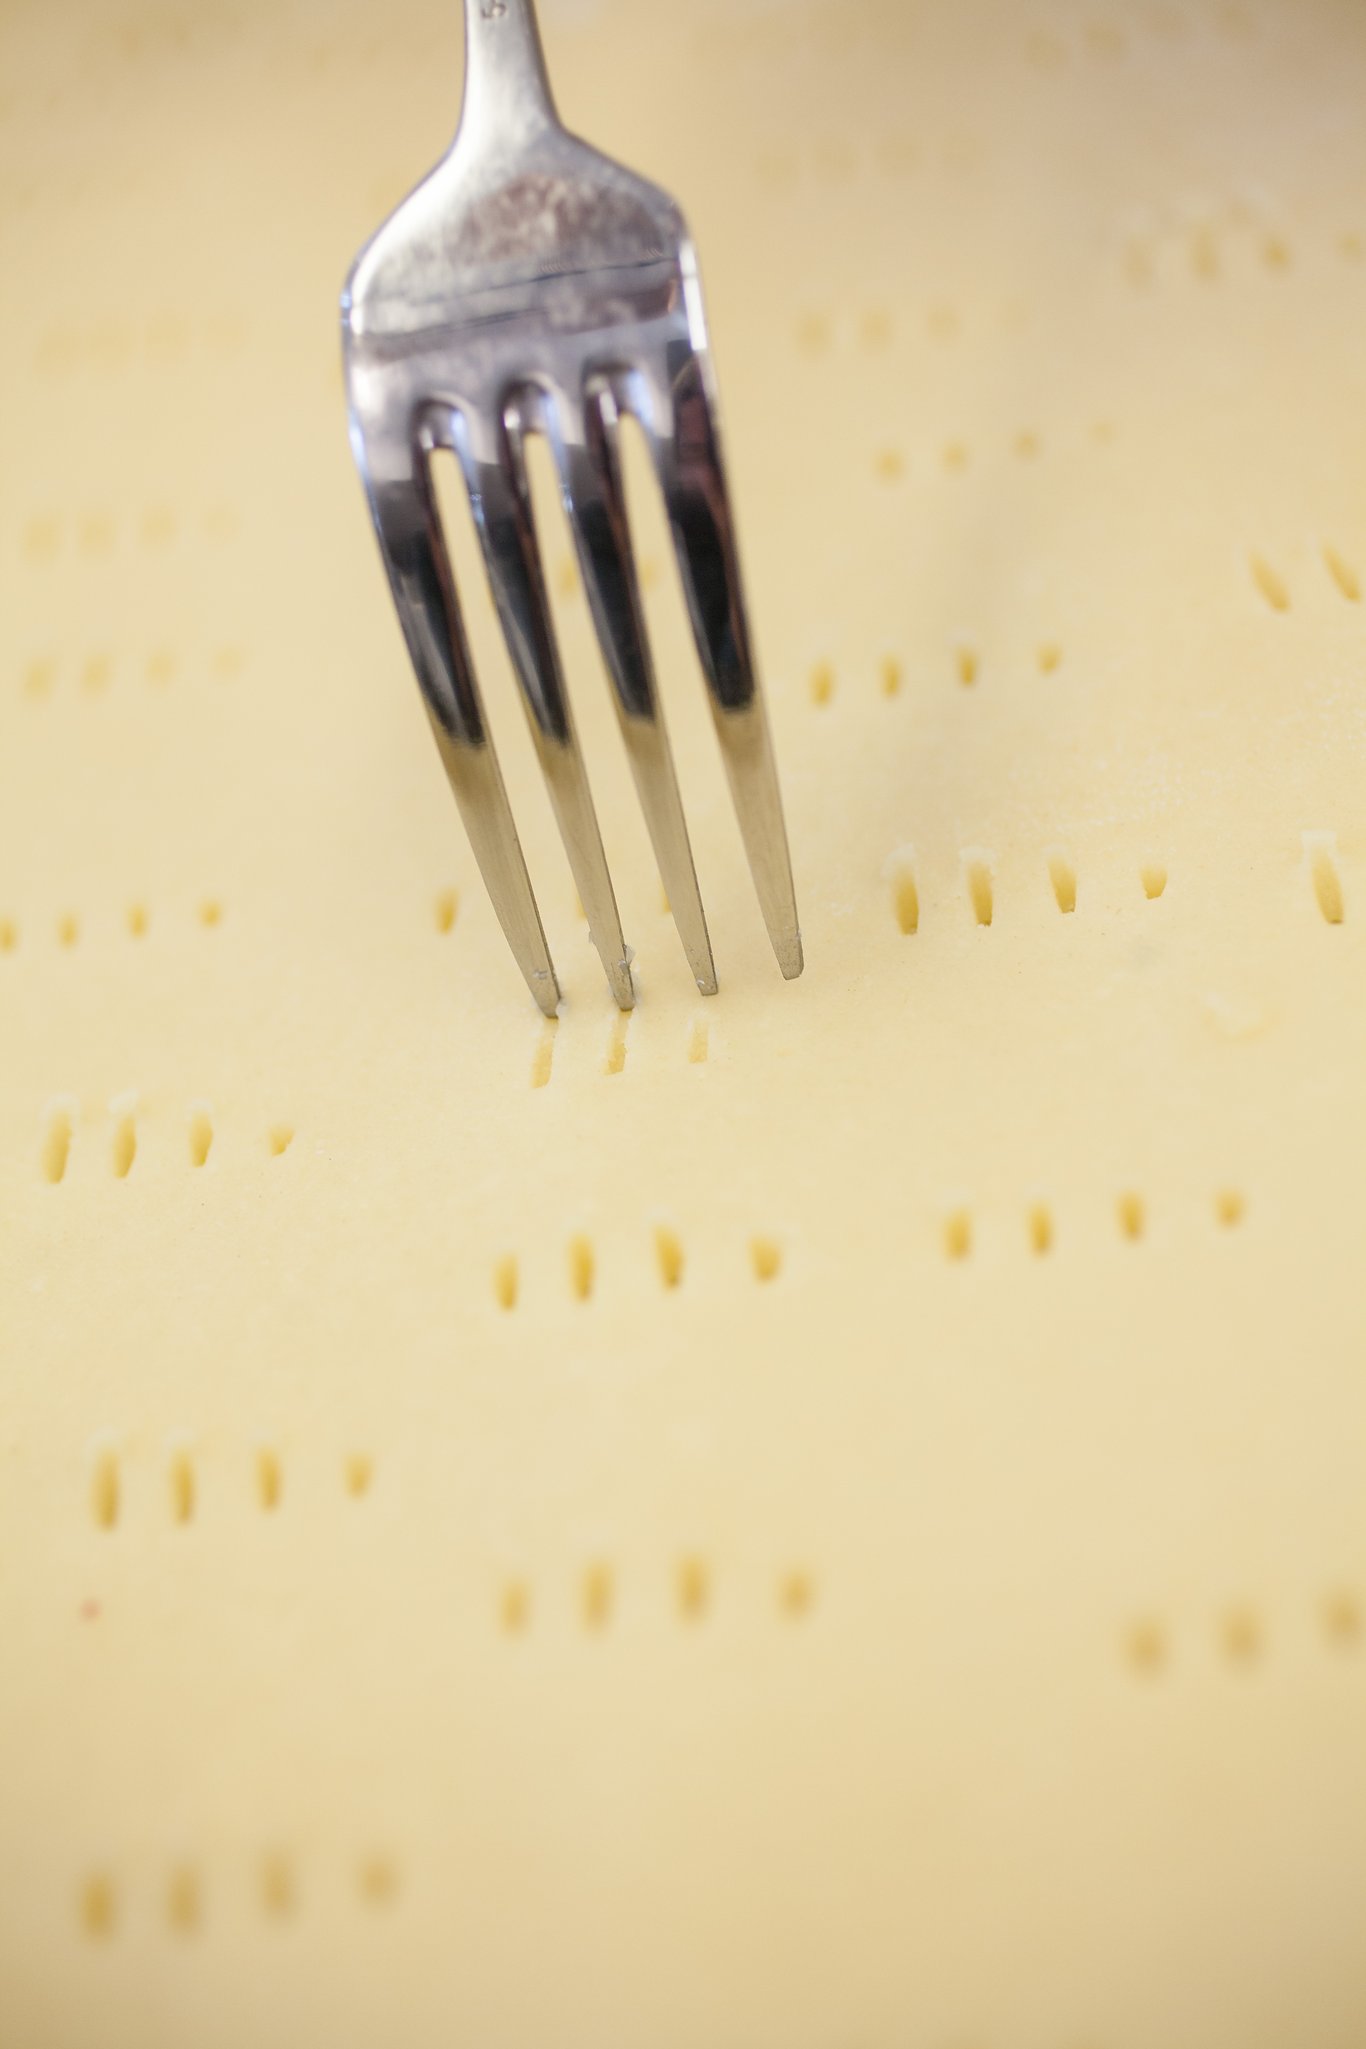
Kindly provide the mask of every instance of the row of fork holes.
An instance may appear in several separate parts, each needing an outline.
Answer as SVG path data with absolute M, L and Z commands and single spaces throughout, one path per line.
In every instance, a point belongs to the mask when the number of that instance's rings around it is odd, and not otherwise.
M 89 1501 L 92 1520 L 97 1528 L 110 1532 L 119 1526 L 124 1511 L 123 1465 L 116 1450 L 106 1445 L 96 1452 L 91 1468 Z M 195 1521 L 199 1504 L 199 1478 L 194 1456 L 182 1446 L 171 1453 L 166 1470 L 166 1499 L 171 1522 L 186 1527 Z M 279 1451 L 269 1446 L 258 1448 L 252 1463 L 252 1488 L 257 1508 L 271 1515 L 281 1507 L 285 1494 L 285 1470 Z M 341 1477 L 344 1493 L 353 1500 L 362 1500 L 371 1492 L 375 1477 L 374 1461 L 368 1453 L 352 1452 L 342 1462 Z
M 592 1240 L 581 1234 L 570 1239 L 567 1256 L 568 1289 L 574 1301 L 587 1302 L 593 1297 L 597 1283 L 597 1258 Z M 661 1284 L 670 1291 L 682 1285 L 686 1270 L 686 1253 L 680 1236 L 663 1225 L 654 1234 L 655 1263 Z M 1141 1242 L 1149 1233 L 1149 1211 L 1142 1194 L 1126 1190 L 1116 1199 L 1115 1216 L 1119 1235 L 1128 1242 Z M 967 1207 L 957 1207 L 946 1216 L 942 1231 L 944 1251 L 952 1261 L 970 1258 L 974 1241 L 973 1213 Z M 1056 1239 L 1056 1221 L 1051 1207 L 1039 1200 L 1026 1212 L 1026 1233 L 1030 1250 L 1041 1257 L 1053 1250 Z M 516 1254 L 506 1254 L 495 1263 L 493 1282 L 496 1302 L 505 1312 L 517 1308 L 521 1289 L 521 1267 Z M 783 1266 L 783 1249 L 774 1238 L 763 1236 L 750 1240 L 750 1269 L 755 1282 L 766 1284 L 777 1278 Z M 1216 1193 L 1212 1207 L 1215 1222 L 1224 1230 L 1236 1229 L 1246 1218 L 1246 1199 L 1237 1189 L 1225 1188 Z
M 1309 877 L 1313 898 L 1325 923 L 1338 926 L 1345 922 L 1345 900 L 1340 873 L 1329 837 L 1318 834 L 1304 835 Z M 891 904 L 897 927 L 903 936 L 915 936 L 921 925 L 921 899 L 915 864 L 908 856 L 896 858 L 890 865 Z M 975 923 L 985 928 L 993 925 L 995 909 L 995 880 L 991 860 L 984 855 L 963 855 L 962 868 L 968 903 Z M 1067 854 L 1056 849 L 1047 856 L 1047 873 L 1053 899 L 1059 912 L 1068 916 L 1076 912 L 1078 901 L 1078 876 L 1075 864 Z M 1139 870 L 1139 880 L 1144 897 L 1153 902 L 1165 894 L 1168 877 L 1164 864 L 1147 862 Z
M 1159 251 L 1165 244 L 1183 252 L 1192 275 L 1209 284 L 1221 276 L 1231 238 L 1228 228 L 1205 219 L 1166 236 L 1131 235 L 1124 250 L 1124 270 L 1129 283 L 1142 291 L 1153 283 L 1157 269 Z M 1234 225 L 1240 247 L 1245 245 L 1244 226 L 1250 231 L 1256 258 L 1267 272 L 1280 277 L 1291 268 L 1292 248 L 1284 233 L 1263 223 L 1249 224 L 1239 223 Z
M 75 1133 L 74 1115 L 68 1107 L 59 1107 L 49 1114 L 41 1150 L 40 1163 L 43 1180 L 54 1186 L 65 1182 L 71 1165 Z M 117 1118 L 109 1146 L 109 1166 L 115 1178 L 128 1179 L 137 1161 L 139 1148 L 138 1119 L 130 1112 Z M 186 1131 L 186 1155 L 192 1168 L 204 1168 L 209 1162 L 216 1138 L 212 1115 L 205 1107 L 192 1112 Z M 271 1127 L 266 1137 L 268 1156 L 278 1158 L 286 1154 L 295 1136 L 292 1126 L 281 1123 Z
M 979 458 L 989 465 L 996 460 L 1002 448 L 1016 461 L 1030 465 L 1043 455 L 1045 442 L 1038 430 L 1029 427 L 1018 429 L 1005 444 L 991 443 L 983 450 L 958 435 L 941 443 L 928 458 L 929 472 L 960 477 L 967 473 Z M 902 445 L 884 442 L 874 450 L 872 460 L 873 474 L 880 483 L 898 484 L 911 473 L 913 465 Z M 1109 448 L 1116 440 L 1116 425 L 1111 419 L 1101 418 L 1090 423 L 1086 438 L 1093 447 Z
M 1256 1609 L 1244 1603 L 1229 1607 L 1216 1622 L 1216 1644 L 1221 1657 L 1232 1668 L 1247 1672 L 1265 1659 L 1269 1641 L 1266 1625 Z M 1128 1626 L 1123 1639 L 1123 1655 L 1130 1669 L 1141 1678 L 1154 1678 L 1169 1668 L 1175 1657 L 1175 1634 L 1159 1616 L 1144 1615 Z M 1336 1589 L 1320 1603 L 1319 1624 L 1323 1639 L 1331 1650 L 1346 1653 L 1358 1649 L 1366 1635 L 1366 1619 L 1359 1597 L 1348 1589 Z
M 839 686 L 835 666 L 829 660 L 819 660 L 810 670 L 807 680 L 809 702 L 818 709 L 827 709 L 835 700 Z M 959 643 L 952 649 L 952 673 L 959 686 L 970 689 L 977 684 L 982 673 L 979 653 L 970 643 Z M 901 695 L 905 679 L 904 667 L 897 657 L 888 655 L 881 660 L 877 671 L 879 691 L 884 699 L 894 699 Z M 1045 641 L 1036 649 L 1034 659 L 1039 675 L 1052 675 L 1062 666 L 1063 650 L 1056 641 Z
M 592 1240 L 584 1234 L 571 1238 L 567 1251 L 567 1277 L 571 1298 L 583 1304 L 592 1299 L 597 1285 L 597 1258 Z M 653 1246 L 655 1265 L 661 1285 L 670 1291 L 680 1288 L 687 1270 L 686 1250 L 678 1233 L 663 1225 L 654 1230 Z M 776 1239 L 762 1234 L 751 1239 L 748 1248 L 750 1273 L 757 1284 L 766 1285 L 777 1279 L 783 1267 L 783 1249 Z M 521 1293 L 522 1278 L 520 1261 L 515 1254 L 505 1254 L 494 1264 L 493 1289 L 497 1305 L 508 1313 L 517 1307 Z
M 192 1937 L 202 1928 L 207 1915 L 208 1891 L 201 1869 L 189 1861 L 172 1866 L 161 1897 L 165 1922 L 176 1937 Z M 78 1893 L 78 1919 L 81 1930 L 90 1940 L 107 1941 L 117 1934 L 124 1912 L 124 1895 L 112 1871 L 100 1870 L 87 1875 Z M 271 1850 L 260 1861 L 257 1874 L 257 1899 L 266 1919 L 279 1923 L 291 1919 L 299 1908 L 302 1890 L 295 1860 L 284 1851 Z M 388 1907 L 397 1899 L 402 1884 L 398 1862 L 386 1852 L 372 1851 L 359 1858 L 354 1875 L 355 1892 L 363 1906 L 376 1909 Z
M 65 670 L 52 656 L 35 656 L 26 662 L 20 684 L 25 697 L 39 701 L 49 700 L 70 681 L 86 699 L 98 699 L 116 679 L 116 660 L 106 651 L 94 651 Z M 164 647 L 152 649 L 140 665 L 147 682 L 159 688 L 169 685 L 181 674 L 181 661 L 172 650 Z M 230 681 L 240 675 L 245 661 L 241 648 L 229 645 L 216 649 L 208 661 L 209 672 L 216 681 Z
M 631 1013 L 620 1013 L 609 1026 L 602 1057 L 602 1073 L 609 1077 L 620 1075 L 626 1070 Z M 542 1027 L 533 1056 L 530 1079 L 533 1090 L 548 1087 L 553 1075 L 555 1050 L 561 1023 L 558 1019 L 549 1021 Z M 695 1019 L 689 1024 L 684 1044 L 687 1062 L 692 1065 L 706 1065 L 709 1052 L 709 1028 L 705 1020 Z
M 609 1076 L 620 1075 L 626 1068 L 631 1013 L 620 1013 L 611 1023 L 603 1053 L 602 1072 Z M 555 1046 L 560 1020 L 547 1020 L 538 1039 L 531 1066 L 531 1087 L 540 1090 L 548 1085 L 553 1075 Z M 434 905 L 434 925 L 438 934 L 447 935 L 455 929 L 459 909 L 459 894 L 454 888 L 438 892 Z M 693 1065 L 706 1065 L 709 1051 L 709 1027 L 704 1019 L 690 1021 L 685 1042 L 686 1058 Z M 671 914 L 667 898 L 661 890 L 660 904 L 663 915 Z M 582 917 L 582 908 L 576 901 L 576 908 Z
M 21 536 L 22 555 L 32 564 L 55 562 L 65 551 L 73 550 L 90 559 L 108 558 L 121 543 L 155 550 L 169 545 L 183 534 L 223 543 L 235 537 L 240 524 L 235 508 L 220 503 L 189 520 L 165 505 L 151 505 L 134 521 L 121 525 L 112 512 L 92 510 L 70 519 L 51 512 L 34 515 L 24 525 Z
M 964 1205 L 949 1212 L 942 1226 L 943 1250 L 951 1262 L 970 1259 L 974 1248 L 974 1219 L 972 1210 Z M 1141 1242 L 1149 1234 L 1149 1207 L 1140 1193 L 1126 1190 L 1115 1200 L 1115 1222 L 1120 1238 L 1131 1243 Z M 1030 1251 L 1039 1258 L 1052 1252 L 1058 1239 L 1055 1213 L 1047 1202 L 1037 1201 L 1027 1209 L 1024 1220 L 1026 1240 Z M 1222 1230 L 1238 1228 L 1246 1216 L 1246 1200 L 1240 1191 L 1229 1188 L 1218 1191 L 1212 1204 L 1213 1219 Z
M 892 907 L 897 927 L 903 936 L 914 936 L 921 927 L 921 898 L 915 865 L 907 856 L 893 861 L 890 873 Z M 995 879 L 991 862 L 985 855 L 964 855 L 962 867 L 968 903 L 975 925 L 990 928 L 995 916 Z M 1066 855 L 1056 851 L 1048 856 L 1047 871 L 1052 894 L 1058 910 L 1067 916 L 1077 909 L 1078 887 L 1076 867 Z M 1167 871 L 1162 865 L 1153 863 L 1142 866 L 1139 878 L 1144 896 L 1151 901 L 1162 897 L 1167 883 Z
M 1143 290 L 1154 281 L 1160 252 L 1174 253 L 1178 260 L 1184 258 L 1190 271 L 1203 282 L 1212 282 L 1222 274 L 1225 252 L 1232 246 L 1245 248 L 1250 236 L 1262 265 L 1272 274 L 1283 275 L 1290 269 L 1294 253 L 1286 234 L 1248 201 L 1235 198 L 1226 205 L 1222 221 L 1209 216 L 1192 221 L 1174 222 L 1146 233 L 1141 229 L 1128 235 L 1124 248 L 1124 267 L 1129 283 Z M 1366 254 L 1366 241 L 1357 230 L 1344 230 L 1335 235 L 1335 253 L 1340 259 L 1357 266 Z
M 717 1585 L 710 1561 L 697 1553 L 679 1559 L 673 1574 L 673 1606 L 679 1622 L 698 1625 L 713 1611 Z M 618 1606 L 618 1580 L 610 1563 L 595 1560 L 586 1566 L 579 1580 L 577 1605 L 580 1624 L 587 1633 L 601 1633 L 611 1624 Z M 778 1616 L 796 1622 L 809 1616 L 817 1596 L 814 1576 L 804 1568 L 787 1568 L 780 1572 L 773 1588 Z M 505 1583 L 499 1598 L 499 1622 L 504 1633 L 513 1636 L 526 1634 L 534 1619 L 533 1589 L 526 1580 L 512 1579 Z
M 145 902 L 137 901 L 127 906 L 122 925 L 128 937 L 138 940 L 147 936 L 152 926 L 151 914 Z M 65 912 L 57 920 L 53 930 L 59 947 L 71 949 L 78 945 L 82 936 L 81 920 L 75 912 Z M 206 898 L 196 907 L 195 916 L 197 923 L 206 930 L 214 930 L 222 924 L 224 913 L 223 904 L 218 898 Z M 0 953 L 11 953 L 19 948 L 23 935 L 19 922 L 11 916 L 0 916 Z

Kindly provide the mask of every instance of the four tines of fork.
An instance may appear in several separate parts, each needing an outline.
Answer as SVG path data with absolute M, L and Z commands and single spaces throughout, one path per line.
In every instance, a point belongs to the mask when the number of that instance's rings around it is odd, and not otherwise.
M 716 992 L 714 960 L 646 634 L 622 485 L 621 424 L 628 415 L 640 421 L 662 491 L 711 710 L 765 922 L 783 975 L 801 973 L 802 951 L 775 759 L 747 621 L 696 258 L 681 214 L 668 196 L 566 132 L 554 111 L 531 0 L 466 0 L 466 86 L 460 127 L 449 153 L 361 251 L 343 294 L 343 344 L 352 440 L 394 600 L 440 752 L 494 908 L 533 996 L 553 1016 L 561 997 L 473 672 L 432 482 L 433 457 L 452 452 L 468 490 L 493 597 L 590 933 L 619 1006 L 634 1004 L 633 976 L 559 656 L 532 512 L 526 441 L 541 434 L 552 452 L 633 775 L 673 916 L 698 989 Z

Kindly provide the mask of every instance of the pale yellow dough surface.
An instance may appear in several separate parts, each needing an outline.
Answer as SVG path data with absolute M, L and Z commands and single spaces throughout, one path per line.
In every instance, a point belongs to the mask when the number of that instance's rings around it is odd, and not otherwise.
M 456 535 L 475 642 L 566 1003 L 544 1028 L 495 927 L 422 717 L 350 463 L 337 362 L 337 291 L 359 242 L 444 147 L 459 99 L 455 0 L 8 1 L 0 45 L 0 2045 L 20 2049 L 1362 2049 L 1366 1987 L 1366 9 L 1322 0 L 545 2 L 545 37 L 565 117 L 680 196 L 703 256 L 752 601 L 786 792 L 809 969 L 786 987 L 769 954 L 722 781 L 656 506 L 640 492 L 641 554 L 722 991 L 703 1003 L 664 911 L 561 527 L 546 530 L 573 685 L 641 995 L 623 1024 L 589 948 L 464 533 Z

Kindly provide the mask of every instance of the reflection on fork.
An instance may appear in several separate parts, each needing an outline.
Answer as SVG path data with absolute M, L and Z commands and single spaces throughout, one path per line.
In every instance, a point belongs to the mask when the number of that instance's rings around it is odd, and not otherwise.
M 540 433 L 552 451 L 625 743 L 670 906 L 698 989 L 715 993 L 715 967 L 646 635 L 621 481 L 620 425 L 629 414 L 644 428 L 666 504 L 712 712 L 764 918 L 784 976 L 801 973 L 802 951 L 775 762 L 748 632 L 696 263 L 683 218 L 669 197 L 565 132 L 554 113 L 531 0 L 466 0 L 466 87 L 460 126 L 450 151 L 360 253 L 343 296 L 343 343 L 352 440 L 397 608 L 442 758 L 496 912 L 536 1001 L 553 1016 L 560 994 L 472 669 L 431 479 L 434 453 L 454 453 L 470 496 L 495 603 L 579 895 L 614 997 L 624 1010 L 635 1001 L 629 958 L 560 664 L 532 513 L 525 439 Z

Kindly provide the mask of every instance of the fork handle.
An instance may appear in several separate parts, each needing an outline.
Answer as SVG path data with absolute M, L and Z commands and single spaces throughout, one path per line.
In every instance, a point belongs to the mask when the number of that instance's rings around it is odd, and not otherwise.
M 466 66 L 460 134 L 498 145 L 514 143 L 536 130 L 558 122 L 539 35 L 534 0 L 465 0 Z

